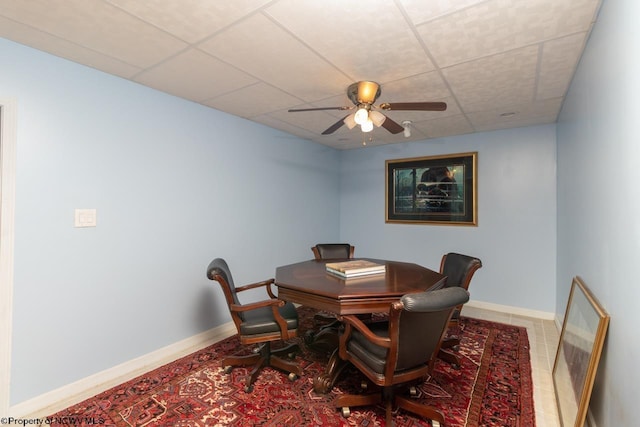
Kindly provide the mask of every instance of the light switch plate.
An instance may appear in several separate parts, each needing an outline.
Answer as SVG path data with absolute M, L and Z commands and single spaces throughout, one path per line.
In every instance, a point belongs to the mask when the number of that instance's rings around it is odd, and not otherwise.
M 97 224 L 97 213 L 96 209 L 75 209 L 75 227 L 95 227 Z

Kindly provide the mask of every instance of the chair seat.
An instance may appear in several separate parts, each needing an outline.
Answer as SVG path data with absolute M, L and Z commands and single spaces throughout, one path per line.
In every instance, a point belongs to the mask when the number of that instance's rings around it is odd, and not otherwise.
M 387 355 L 387 349 L 377 345 L 366 339 L 364 335 L 355 329 L 347 346 L 349 352 L 354 356 L 362 361 L 372 370 L 380 375 L 384 374 Z M 377 322 L 370 324 L 369 329 L 378 336 L 388 338 L 389 336 L 389 327 L 388 322 Z
M 276 333 L 280 331 L 279 325 L 275 322 L 272 309 L 269 306 L 249 311 L 243 313 L 243 321 L 240 326 L 240 335 L 257 335 L 271 333 Z M 298 325 L 298 313 L 293 303 L 287 303 L 278 309 L 280 313 L 287 323 L 287 329 L 297 329 Z

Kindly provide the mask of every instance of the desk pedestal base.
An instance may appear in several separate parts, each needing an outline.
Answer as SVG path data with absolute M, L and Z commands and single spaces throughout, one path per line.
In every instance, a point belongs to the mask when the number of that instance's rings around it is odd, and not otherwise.
M 349 363 L 339 358 L 338 349 L 335 349 L 330 358 L 326 369 L 324 373 L 315 378 L 313 384 L 315 393 L 324 394 L 330 392 L 338 378 Z

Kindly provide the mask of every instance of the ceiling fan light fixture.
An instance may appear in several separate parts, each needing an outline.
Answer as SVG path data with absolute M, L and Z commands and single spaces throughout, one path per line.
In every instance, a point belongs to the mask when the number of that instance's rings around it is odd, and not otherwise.
M 380 127 L 384 122 L 386 120 L 386 116 L 378 111 L 370 111 L 369 113 L 369 117 L 370 119 L 376 127 Z
M 362 125 L 369 119 L 369 114 L 368 110 L 364 106 L 360 106 L 354 115 L 355 124 Z
M 372 120 L 368 119 L 363 123 L 361 124 L 361 128 L 362 132 L 371 132 L 373 129 L 374 125 Z
M 358 90 L 357 94 L 358 102 L 362 103 L 371 104 L 374 102 L 379 95 L 379 91 L 380 87 L 377 83 L 369 81 L 359 81 L 358 84 Z
M 406 137 L 410 136 L 411 132 L 410 128 L 399 124 L 379 110 L 385 111 L 390 110 L 419 111 L 445 111 L 447 106 L 445 102 L 406 102 L 384 103 L 375 106 L 374 103 L 381 93 L 381 89 L 378 83 L 370 81 L 358 81 L 349 85 L 347 89 L 347 97 L 354 105 L 352 106 L 318 107 L 288 109 L 289 112 L 336 110 L 342 111 L 355 109 L 355 113 L 344 116 L 324 131 L 321 135 L 330 135 L 345 125 L 350 129 L 360 124 L 362 132 L 371 132 L 374 126 L 383 127 L 390 133 L 395 135 L 404 132 Z
M 355 121 L 355 114 L 351 114 L 346 117 L 345 117 L 343 121 L 349 130 L 353 129 L 357 124 Z

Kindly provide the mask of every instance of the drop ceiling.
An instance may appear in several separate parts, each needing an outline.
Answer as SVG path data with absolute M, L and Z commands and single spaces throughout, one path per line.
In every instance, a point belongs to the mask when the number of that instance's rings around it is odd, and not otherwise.
M 389 144 L 555 122 L 602 0 L 227 0 L 1 0 L 0 5 L 0 36 L 155 89 L 338 149 Z M 411 136 L 391 134 L 381 126 L 368 133 L 342 126 L 330 136 L 321 133 L 346 115 L 344 111 L 287 112 L 292 108 L 353 106 L 345 91 L 352 82 L 370 80 L 381 84 L 381 94 L 375 104 L 386 102 L 446 101 L 447 111 L 391 111 L 384 113 L 398 123 L 410 121 Z

